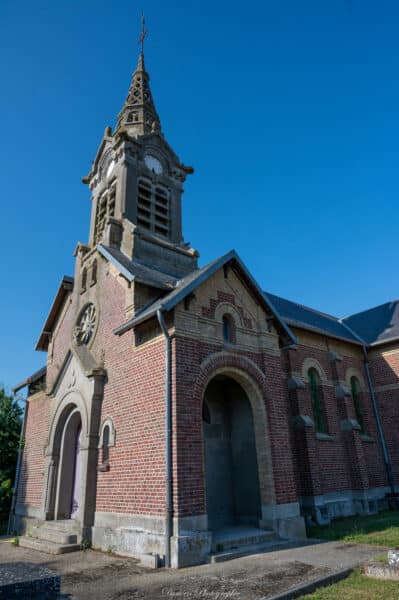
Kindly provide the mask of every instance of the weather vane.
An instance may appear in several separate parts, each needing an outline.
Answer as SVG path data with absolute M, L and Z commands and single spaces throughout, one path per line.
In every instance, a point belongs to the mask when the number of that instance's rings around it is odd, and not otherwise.
M 143 55 L 144 49 L 144 41 L 146 37 L 148 32 L 147 31 L 145 28 L 145 21 L 144 14 L 142 14 L 141 22 L 142 24 L 142 28 L 140 36 L 138 42 L 140 46 L 141 44 L 141 52 Z

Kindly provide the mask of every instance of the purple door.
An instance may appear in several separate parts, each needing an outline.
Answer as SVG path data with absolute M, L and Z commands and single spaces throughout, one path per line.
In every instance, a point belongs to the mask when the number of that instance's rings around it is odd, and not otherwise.
M 79 511 L 80 499 L 81 473 L 81 462 L 80 447 L 82 430 L 81 425 L 78 430 L 76 435 L 75 450 L 75 456 L 74 475 L 72 497 L 71 510 L 70 519 L 75 519 Z

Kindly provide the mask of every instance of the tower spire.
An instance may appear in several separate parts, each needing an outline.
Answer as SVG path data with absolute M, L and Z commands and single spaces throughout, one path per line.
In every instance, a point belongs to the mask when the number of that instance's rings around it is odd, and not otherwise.
M 142 14 L 141 25 L 142 25 L 141 32 L 138 42 L 140 46 L 140 50 L 137 67 L 133 74 L 131 83 L 126 100 L 118 117 L 117 131 L 125 131 L 129 134 L 136 137 L 161 130 L 160 120 L 156 111 L 149 84 L 149 75 L 145 69 L 144 58 L 144 41 L 148 33 L 145 27 L 145 18 Z
M 145 18 L 143 12 L 142 15 L 141 22 L 142 24 L 142 28 L 141 33 L 139 39 L 139 44 L 141 48 L 141 54 L 144 55 L 144 41 L 146 37 L 148 32 L 147 31 L 145 28 Z

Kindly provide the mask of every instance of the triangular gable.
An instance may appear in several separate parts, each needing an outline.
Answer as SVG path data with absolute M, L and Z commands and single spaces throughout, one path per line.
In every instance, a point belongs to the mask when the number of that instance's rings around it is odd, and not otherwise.
M 236 252 L 233 250 L 230 252 L 200 269 L 191 273 L 179 281 L 175 290 L 165 296 L 139 312 L 136 316 L 125 324 L 117 328 L 113 333 L 120 335 L 126 331 L 155 316 L 158 311 L 165 312 L 169 312 L 193 292 L 219 270 L 230 265 L 256 297 L 261 306 L 273 315 L 280 330 L 289 343 L 293 344 L 297 343 L 296 337 L 284 321 L 271 301 L 265 295 Z

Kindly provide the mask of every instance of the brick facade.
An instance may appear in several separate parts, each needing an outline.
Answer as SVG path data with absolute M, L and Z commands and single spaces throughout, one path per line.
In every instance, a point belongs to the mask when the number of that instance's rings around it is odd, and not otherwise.
M 184 242 L 181 229 L 181 197 L 185 179 L 192 169 L 183 165 L 159 132 L 159 121 L 147 122 L 155 114 L 150 93 L 140 88 L 148 79 L 141 56 L 134 79 L 134 107 L 125 105 L 114 134 L 108 127 L 89 175 L 84 179 L 93 195 L 89 245 L 77 244 L 74 279 L 63 280 L 36 348 L 47 352 L 46 390 L 28 397 L 25 443 L 17 502 L 20 530 L 32 519 L 40 522 L 72 518 L 82 537 L 91 539 L 96 547 L 137 555 L 172 553 L 173 567 L 206 561 L 212 542 L 209 495 L 212 471 L 215 454 L 205 456 L 213 442 L 226 453 L 226 488 L 236 500 L 247 493 L 242 483 L 246 463 L 239 460 L 251 448 L 251 482 L 245 484 L 259 503 L 241 518 L 284 538 L 305 536 L 305 518 L 322 523 L 338 516 L 369 512 L 385 506 L 390 486 L 364 361 L 365 344 L 337 319 L 298 305 L 288 306 L 292 319 L 281 316 L 269 297 L 259 287 L 234 251 L 198 270 L 196 251 Z M 372 382 L 379 406 L 395 483 L 399 487 L 399 344 L 391 343 L 368 349 Z M 170 391 L 172 420 L 171 435 L 172 523 L 166 513 L 167 479 L 165 408 Z M 320 415 L 316 411 L 309 384 L 309 369 L 316 371 Z M 364 429 L 360 427 L 351 390 L 352 376 L 356 379 Z M 205 398 L 214 383 L 213 409 L 219 421 L 212 422 Z M 168 340 L 171 348 L 171 371 L 166 373 Z M 321 414 L 326 427 L 316 431 Z M 238 416 L 251 414 L 243 426 Z M 283 309 L 289 301 L 279 299 Z M 237 524 L 236 513 L 229 516 Z

